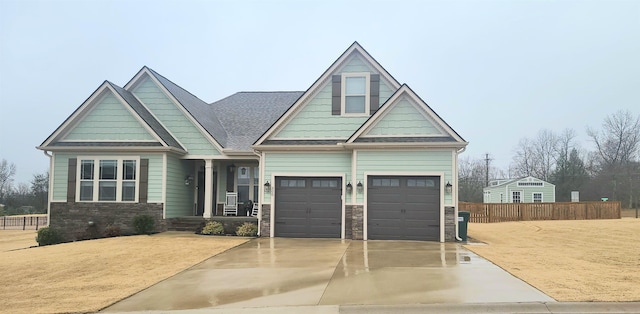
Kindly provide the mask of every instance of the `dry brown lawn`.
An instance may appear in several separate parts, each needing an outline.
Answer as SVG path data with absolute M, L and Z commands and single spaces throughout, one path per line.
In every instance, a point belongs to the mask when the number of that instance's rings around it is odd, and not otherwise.
M 640 219 L 624 218 L 608 220 L 535 221 L 482 224 L 478 223 L 470 223 L 468 233 L 473 240 L 484 242 L 488 245 L 467 245 L 466 247 L 489 260 L 559 301 L 640 301 Z
M 168 232 L 150 236 L 132 236 L 76 242 L 43 247 L 27 248 L 35 244 L 35 231 L 0 231 L 0 277 L 3 281 L 0 285 L 0 313 L 46 313 L 91 312 L 96 311 L 184 270 L 212 256 L 248 241 L 248 238 L 230 237 L 209 237 L 186 233 Z

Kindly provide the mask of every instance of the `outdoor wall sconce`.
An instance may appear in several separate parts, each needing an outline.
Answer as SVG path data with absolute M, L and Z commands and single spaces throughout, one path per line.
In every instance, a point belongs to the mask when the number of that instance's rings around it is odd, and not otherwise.
M 362 192 L 363 190 L 363 186 L 362 182 L 359 181 L 357 184 L 357 190 L 358 192 Z
M 192 183 L 194 179 L 192 175 L 187 175 L 185 178 L 184 183 L 187 187 L 188 186 Z
M 446 192 L 448 193 L 452 193 L 452 184 L 449 182 L 448 181 L 445 187 Z
M 352 192 L 352 187 L 353 189 L 351 182 L 350 182 L 348 183 L 347 183 L 346 187 L 346 191 L 350 193 Z
M 232 164 L 228 166 L 229 172 L 233 173 L 236 167 L 235 164 L 232 163 Z
M 264 185 L 264 190 L 267 194 L 268 193 L 271 191 L 271 186 L 269 181 L 266 181 Z

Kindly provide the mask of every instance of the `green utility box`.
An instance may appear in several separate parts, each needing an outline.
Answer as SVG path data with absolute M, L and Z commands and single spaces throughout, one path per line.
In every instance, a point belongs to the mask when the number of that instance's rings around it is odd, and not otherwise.
M 459 211 L 458 214 L 458 226 L 459 236 L 463 241 L 467 241 L 467 237 L 468 225 L 470 218 L 470 212 L 463 211 Z

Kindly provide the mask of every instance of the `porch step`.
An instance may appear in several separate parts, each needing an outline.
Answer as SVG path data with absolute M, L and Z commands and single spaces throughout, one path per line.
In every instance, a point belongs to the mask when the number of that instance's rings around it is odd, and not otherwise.
M 202 227 L 205 222 L 204 218 L 198 217 L 180 217 L 178 218 L 171 218 L 167 219 L 167 230 L 172 231 L 187 231 L 194 232 L 198 231 L 198 229 Z

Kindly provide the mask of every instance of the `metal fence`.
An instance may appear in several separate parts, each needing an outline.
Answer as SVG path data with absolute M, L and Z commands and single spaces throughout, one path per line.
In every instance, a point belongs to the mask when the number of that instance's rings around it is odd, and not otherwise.
M 0 226 L 2 230 L 37 230 L 41 227 L 48 225 L 48 218 L 46 214 L 41 215 L 30 215 L 8 216 L 0 216 Z
M 466 211 L 470 212 L 470 222 L 485 223 L 515 221 L 548 220 L 577 220 L 600 219 L 621 219 L 621 202 L 568 202 L 546 203 L 473 203 L 459 202 L 459 211 Z

